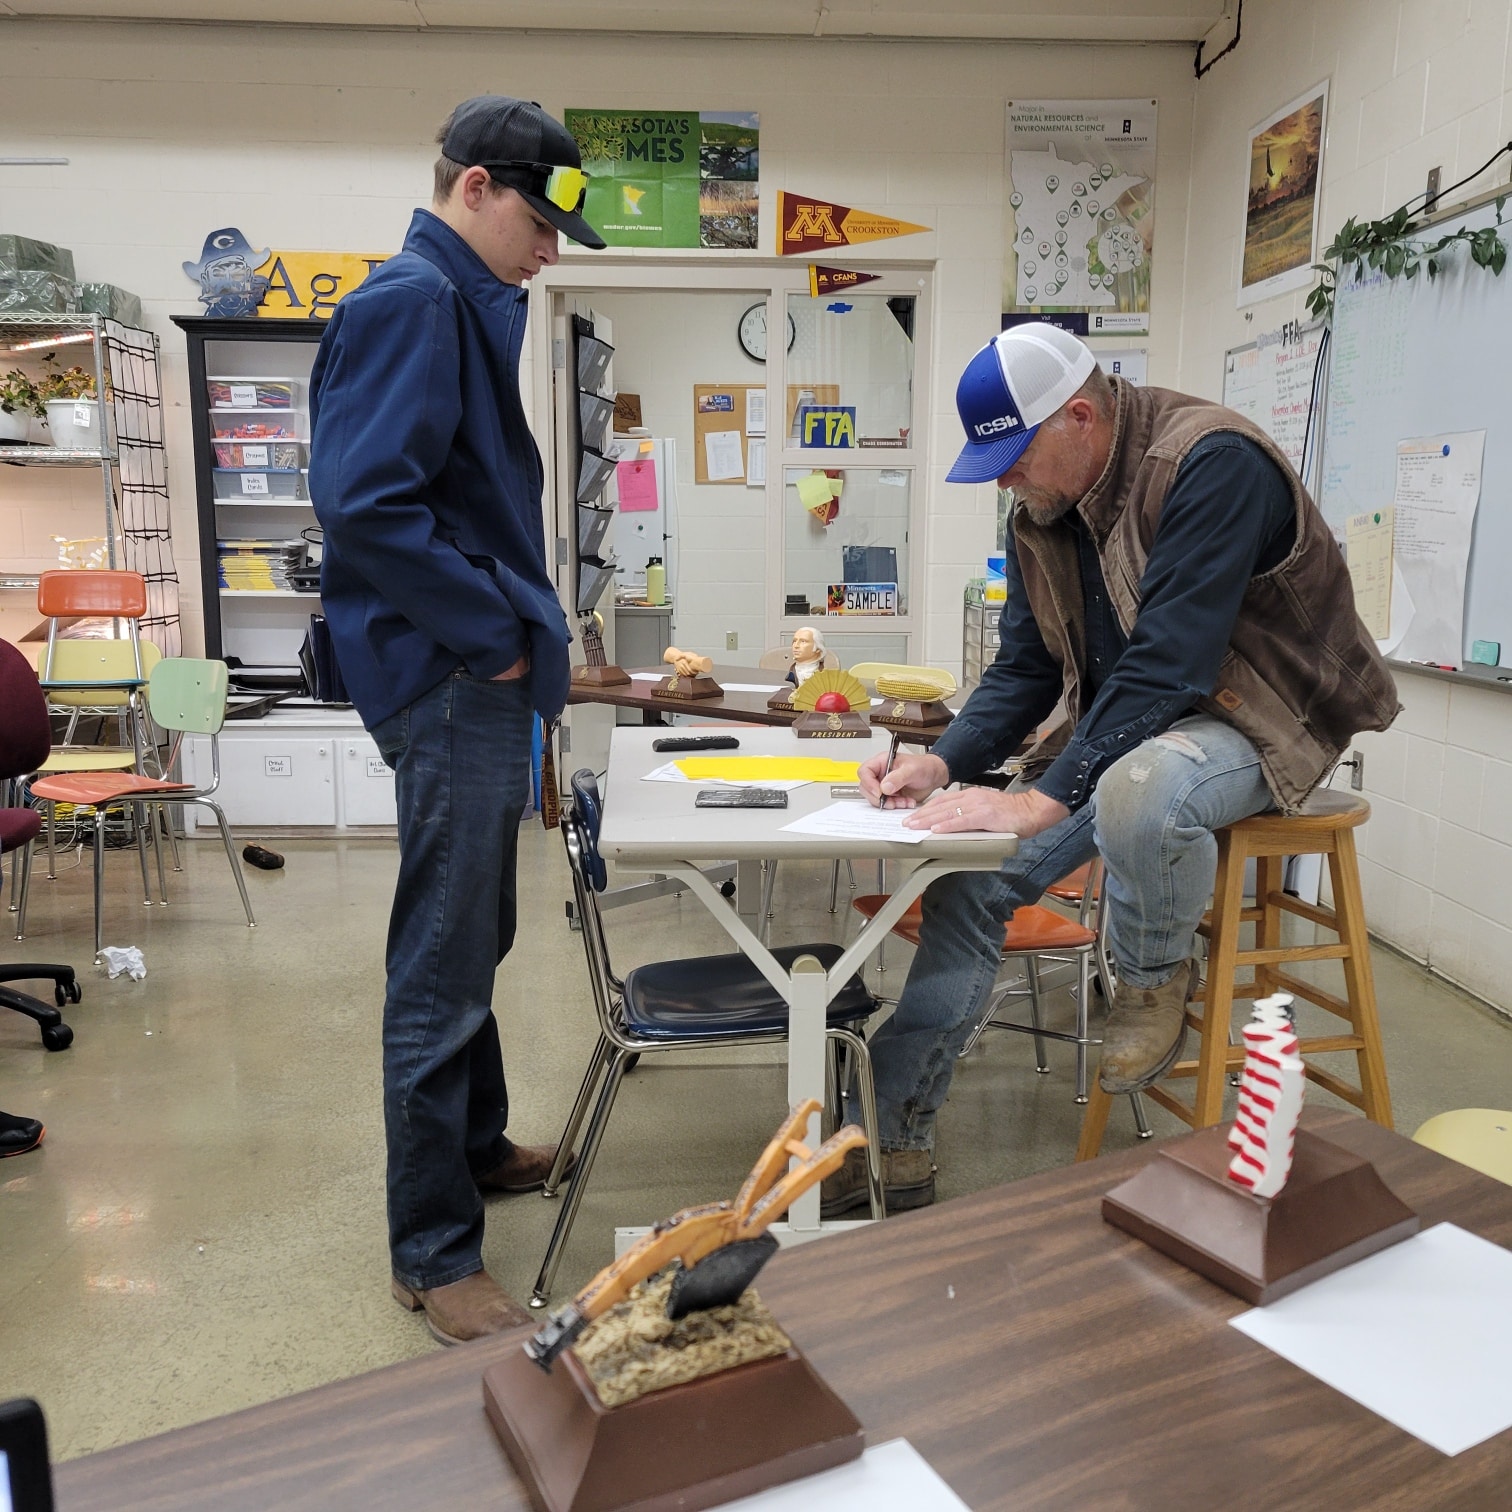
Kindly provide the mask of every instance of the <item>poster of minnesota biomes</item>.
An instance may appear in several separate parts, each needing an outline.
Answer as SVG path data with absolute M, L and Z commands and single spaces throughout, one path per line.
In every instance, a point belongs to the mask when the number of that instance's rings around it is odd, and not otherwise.
M 565 124 L 577 142 L 590 180 L 583 215 L 610 246 L 754 248 L 758 245 L 759 113 L 568 109 L 564 114 Z

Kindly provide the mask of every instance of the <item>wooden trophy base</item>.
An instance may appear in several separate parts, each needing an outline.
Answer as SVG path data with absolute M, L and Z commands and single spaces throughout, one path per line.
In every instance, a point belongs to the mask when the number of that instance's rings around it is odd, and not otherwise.
M 662 679 L 652 690 L 653 696 L 674 701 L 692 701 L 723 696 L 724 689 L 711 676 L 703 675 L 688 677 L 673 674 Z
M 576 1357 L 564 1352 L 548 1376 L 520 1348 L 482 1377 L 485 1409 L 537 1512 L 604 1512 L 622 1507 L 640 1512 L 693 1512 L 855 1459 L 865 1446 L 861 1424 L 796 1349 L 655 1392 L 614 1409 L 604 1408 Z
M 1418 1232 L 1421 1220 L 1387 1188 L 1369 1161 L 1298 1128 L 1289 1182 L 1275 1198 L 1258 1198 L 1225 1176 L 1232 1154 L 1227 1144 L 1228 1124 L 1204 1129 L 1173 1147 L 1160 1150 L 1141 1171 L 1104 1196 L 1101 1216 L 1251 1303 L 1261 1306 Z
M 784 683 L 778 690 L 770 695 L 767 702 L 767 709 L 772 710 L 790 712 L 795 712 L 792 700 L 793 695 L 796 690 L 793 685 Z
M 870 724 L 866 716 L 853 711 L 839 712 L 808 711 L 799 714 L 792 726 L 794 734 L 800 738 L 840 738 L 863 737 L 870 735 Z
M 602 687 L 629 685 L 632 681 L 630 675 L 617 665 L 582 665 L 574 668 L 572 674 L 572 684 L 581 686 Z
M 937 729 L 951 722 L 955 715 L 942 700 L 923 701 L 891 699 L 884 697 L 884 703 L 872 711 L 871 722 L 886 728 L 912 730 Z

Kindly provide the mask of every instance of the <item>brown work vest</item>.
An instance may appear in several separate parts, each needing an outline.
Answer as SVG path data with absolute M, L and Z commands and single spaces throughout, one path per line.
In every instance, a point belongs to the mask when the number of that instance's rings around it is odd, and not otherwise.
M 1254 441 L 1275 461 L 1291 488 L 1296 508 L 1296 544 L 1281 564 L 1250 579 L 1212 695 L 1196 706 L 1238 728 L 1258 749 L 1267 783 L 1283 812 L 1295 812 L 1359 731 L 1387 729 L 1400 708 L 1393 679 L 1355 608 L 1351 580 L 1337 542 L 1286 458 L 1268 436 L 1238 414 L 1210 401 L 1113 379 L 1117 403 L 1113 443 L 1103 473 L 1076 506 L 1096 545 L 1110 599 L 1125 634 L 1131 634 L 1139 611 L 1140 584 L 1167 493 L 1184 458 L 1201 439 L 1217 431 L 1233 431 Z M 1029 605 L 1045 642 L 1063 672 L 1065 706 L 1073 729 L 1087 711 L 1085 609 L 1074 529 L 1062 522 L 1040 527 L 1019 506 L 1012 523 Z

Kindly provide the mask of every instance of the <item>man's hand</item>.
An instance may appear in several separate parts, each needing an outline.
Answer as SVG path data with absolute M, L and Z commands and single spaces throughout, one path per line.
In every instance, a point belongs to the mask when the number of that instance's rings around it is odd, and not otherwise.
M 506 681 L 517 680 L 525 676 L 529 670 L 529 658 L 528 653 L 523 655 L 510 667 L 493 677 L 491 681 Z
M 1011 833 L 1027 838 L 1048 829 L 1069 816 L 1070 811 L 1066 806 L 1034 789 L 1010 793 L 979 787 L 968 787 L 955 791 L 938 793 L 904 821 L 906 827 L 948 833 L 974 830 Z
M 931 793 L 949 782 L 949 772 L 943 760 L 931 754 L 899 754 L 884 779 L 888 759 L 886 753 L 879 753 L 860 766 L 859 781 L 864 795 L 872 805 L 881 808 L 912 809 Z

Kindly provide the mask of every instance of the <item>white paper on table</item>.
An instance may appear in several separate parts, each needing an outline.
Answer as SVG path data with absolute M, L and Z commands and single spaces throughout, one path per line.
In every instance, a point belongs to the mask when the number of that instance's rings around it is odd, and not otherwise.
M 1300 1289 L 1274 1303 L 1231 1318 L 1234 1328 L 1446 1455 L 1454 1455 L 1512 1427 L 1512 1392 L 1506 1364 L 1512 1357 L 1512 1252 L 1445 1222 Z
M 660 682 L 666 674 L 658 672 L 634 672 L 629 675 L 634 682 Z
M 818 1507 L 827 1512 L 969 1512 L 966 1505 L 906 1439 L 897 1439 L 866 1449 L 858 1459 L 808 1477 L 779 1485 L 724 1505 L 724 1512 L 811 1512 Z
M 759 694 L 770 694 L 778 691 L 782 684 L 772 684 L 733 682 L 727 682 L 720 684 L 724 691 L 731 692 L 745 692 Z
M 746 390 L 745 403 L 745 429 L 747 436 L 764 436 L 766 432 L 767 393 L 765 388 L 751 388 Z
M 852 802 L 840 801 L 783 826 L 784 831 L 837 838 L 916 844 L 931 836 L 931 830 L 905 828 L 904 820 L 912 810 L 891 809 L 884 810 Z M 962 831 L 948 834 L 950 840 L 1002 840 L 1002 834 L 986 831 Z
M 748 438 L 747 445 L 747 462 L 744 482 L 750 487 L 765 487 L 767 480 L 767 462 L 766 441 L 764 435 Z
M 808 785 L 806 779 L 771 780 L 767 779 L 734 779 L 722 777 L 691 778 L 681 771 L 674 760 L 643 775 L 642 781 L 677 783 L 693 785 L 737 788 L 746 787 L 757 787 L 789 791 Z
M 744 465 L 740 431 L 712 431 L 705 434 L 706 470 L 710 482 L 744 478 Z
M 1474 521 L 1480 495 L 1485 430 L 1407 439 L 1397 444 L 1395 497 L 1394 562 L 1400 565 L 1415 611 L 1396 653 L 1404 659 L 1459 666 L 1463 656 L 1465 589 Z

